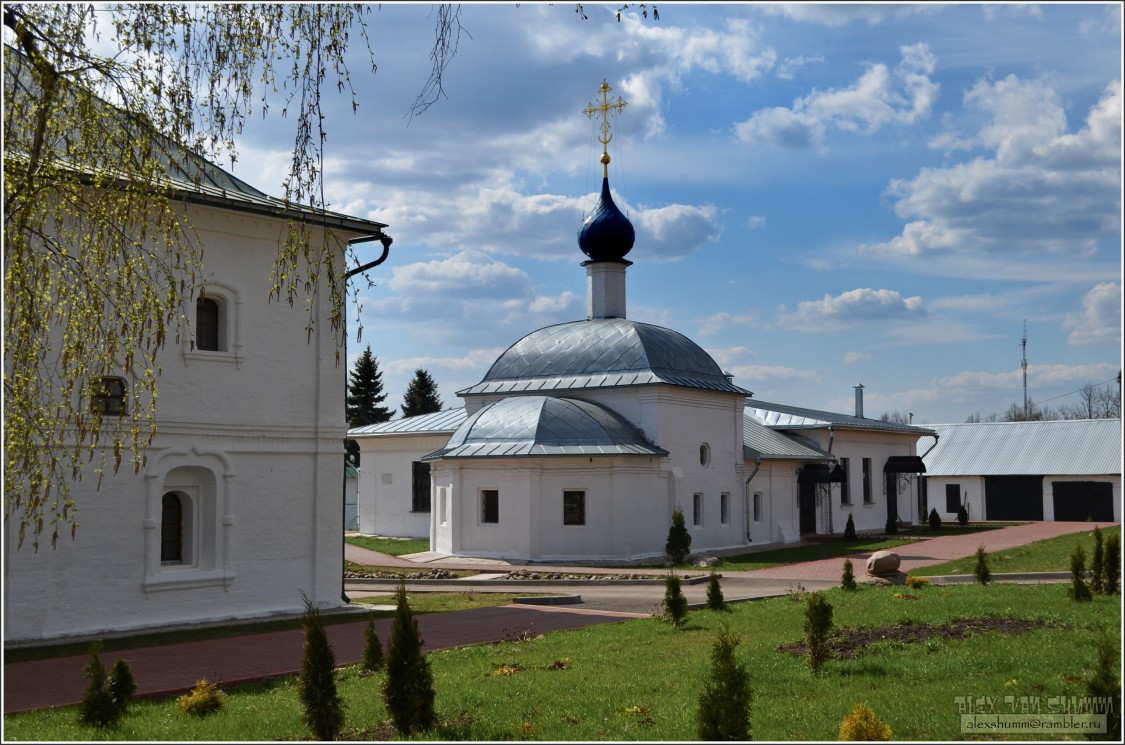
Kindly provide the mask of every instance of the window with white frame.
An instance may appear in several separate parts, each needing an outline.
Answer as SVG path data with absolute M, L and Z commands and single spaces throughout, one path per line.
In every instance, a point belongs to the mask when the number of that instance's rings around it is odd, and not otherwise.
M 91 400 L 91 409 L 106 416 L 123 416 L 128 414 L 127 396 L 128 390 L 128 384 L 122 377 L 104 377 L 96 382 Z

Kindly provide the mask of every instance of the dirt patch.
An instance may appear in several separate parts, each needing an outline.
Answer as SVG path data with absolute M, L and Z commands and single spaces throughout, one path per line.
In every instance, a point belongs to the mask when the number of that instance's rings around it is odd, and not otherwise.
M 829 647 L 832 657 L 839 659 L 856 658 L 862 654 L 866 647 L 874 643 L 887 641 L 908 644 L 923 642 L 930 639 L 963 639 L 971 634 L 993 632 L 1017 635 L 1047 626 L 1047 622 L 1005 617 L 987 617 L 983 618 L 957 620 L 940 626 L 924 624 L 904 624 L 890 627 L 845 629 L 834 632 L 829 639 Z M 799 656 L 807 655 L 807 646 L 803 641 L 779 646 L 777 651 Z

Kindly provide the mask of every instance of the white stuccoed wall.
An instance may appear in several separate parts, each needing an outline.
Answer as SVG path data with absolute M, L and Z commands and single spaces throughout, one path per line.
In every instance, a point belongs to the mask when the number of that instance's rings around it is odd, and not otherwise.
M 361 451 L 361 470 L 358 493 L 359 507 L 359 531 L 366 535 L 425 538 L 429 537 L 431 512 L 412 512 L 412 464 L 426 455 L 444 447 L 451 433 L 433 435 L 414 435 L 406 434 L 356 438 Z M 435 501 L 431 495 L 431 510 Z
M 308 306 L 318 320 L 311 342 L 305 339 L 306 307 L 267 301 L 271 267 L 284 226 L 278 221 L 192 206 L 190 218 L 205 238 L 207 283 L 231 311 L 226 352 L 193 352 L 172 342 L 159 355 L 159 434 L 149 451 L 147 465 L 137 476 L 125 465 L 118 475 L 107 475 L 97 491 L 94 477 L 75 485 L 72 492 L 78 508 L 79 527 L 75 539 L 61 537 L 57 548 L 15 549 L 14 525 L 8 524 L 4 583 L 5 641 L 33 640 L 130 630 L 163 625 L 300 611 L 302 590 L 322 608 L 339 604 L 342 586 L 344 369 L 335 365 L 335 343 L 327 331 L 327 293 Z M 196 491 L 194 566 L 160 566 L 160 499 L 167 489 L 181 486 Z M 194 319 L 194 302 L 185 311 Z

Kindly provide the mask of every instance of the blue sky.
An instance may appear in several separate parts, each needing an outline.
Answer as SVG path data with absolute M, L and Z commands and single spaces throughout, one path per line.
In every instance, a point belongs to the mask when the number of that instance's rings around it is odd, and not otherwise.
M 1022 398 L 1020 337 L 1027 322 L 1028 392 L 1035 402 L 1076 403 L 1082 385 L 1113 380 L 1121 367 L 1122 199 L 1122 16 L 1118 3 L 1041 5 L 658 4 L 660 20 L 613 16 L 618 5 L 585 4 L 586 21 L 568 4 L 464 5 L 459 49 L 444 78 L 445 97 L 413 119 L 407 112 L 429 74 L 434 6 L 390 3 L 372 12 L 369 25 L 378 71 L 370 75 L 360 53 L 351 68 L 360 106 L 354 115 L 344 97 L 330 102 L 325 190 L 332 209 L 385 222 L 395 241 L 388 261 L 370 274 L 377 286 L 362 293 L 363 338 L 349 345 L 349 365 L 368 343 L 380 362 L 390 406 L 398 407 L 415 367 L 430 371 L 448 408 L 460 404 L 454 392 L 479 381 L 502 350 L 536 328 L 586 317 L 585 274 L 575 235 L 601 184 L 595 123 L 582 114 L 604 78 L 628 105 L 615 121 L 609 181 L 638 232 L 628 275 L 628 317 L 674 329 L 697 341 L 757 399 L 850 413 L 855 383 L 864 384 L 866 415 L 913 411 L 915 423 L 939 423 L 1002 412 Z M 291 123 L 275 118 L 248 125 L 233 172 L 264 191 L 278 194 L 292 137 Z

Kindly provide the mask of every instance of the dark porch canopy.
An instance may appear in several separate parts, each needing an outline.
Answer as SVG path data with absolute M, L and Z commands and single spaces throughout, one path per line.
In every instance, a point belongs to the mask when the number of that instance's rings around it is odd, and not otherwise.
M 798 475 L 798 482 L 819 484 L 824 483 L 842 483 L 845 479 L 845 474 L 841 467 L 837 464 L 830 465 L 826 464 L 810 464 L 801 469 Z
M 911 456 L 892 456 L 888 458 L 884 468 L 884 473 L 925 473 L 926 469 L 921 457 L 915 455 Z

